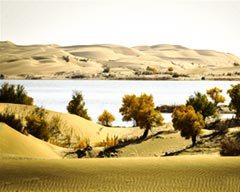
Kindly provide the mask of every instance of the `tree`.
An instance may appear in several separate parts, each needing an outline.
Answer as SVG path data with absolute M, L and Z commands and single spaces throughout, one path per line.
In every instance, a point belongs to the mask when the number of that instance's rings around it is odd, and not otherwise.
M 91 119 L 88 114 L 87 111 L 88 110 L 84 108 L 85 106 L 85 104 L 82 93 L 78 91 L 73 91 L 72 99 L 68 104 L 67 109 L 69 113 L 77 115 L 84 118 L 88 120 L 92 120 Z
M 216 114 L 217 110 L 217 109 L 216 105 L 212 102 L 208 100 L 208 97 L 204 94 L 199 93 L 201 92 L 197 92 L 196 91 L 195 96 L 190 96 L 190 98 L 186 101 L 186 105 L 190 105 L 194 108 L 195 112 L 198 112 L 203 115 L 203 118 L 206 119 L 206 117 L 212 116 Z
M 114 120 L 115 122 L 115 117 L 109 112 L 107 110 L 103 110 L 105 111 L 98 117 L 98 120 L 102 125 L 107 126 L 111 126 L 111 124 Z
M 15 85 L 7 83 L 3 83 L 0 89 L 0 102 L 7 103 L 15 103 L 20 104 L 33 105 L 33 98 L 28 96 L 26 91 L 25 90 L 24 86 L 20 85 L 15 86 Z
M 143 139 L 147 137 L 149 130 L 154 126 L 163 124 L 163 118 L 160 112 L 161 111 L 156 111 L 154 108 L 153 96 L 152 95 L 142 94 L 138 97 L 134 94 L 132 95 L 125 95 L 122 100 L 122 106 L 119 110 L 123 117 L 122 120 L 125 121 L 134 121 L 134 125 L 145 129 L 145 130 L 142 137 Z
M 229 106 L 230 110 L 236 110 L 236 118 L 240 118 L 240 84 L 236 84 L 238 85 L 231 85 L 231 90 L 230 88 L 227 92 L 229 95 L 231 99 L 230 104 L 229 102 Z
M 198 134 L 199 135 L 201 131 L 201 129 L 203 129 L 205 125 L 203 118 L 203 116 L 198 112 L 196 113 L 194 109 L 191 105 L 185 106 L 186 105 L 181 105 L 177 107 L 176 107 L 173 112 L 172 115 L 172 120 L 174 129 L 177 130 L 181 131 L 181 136 L 186 138 L 187 139 L 192 138 L 192 145 L 194 146 L 196 142 L 196 138 Z
M 214 103 L 216 106 L 220 103 L 224 103 L 226 99 L 225 98 L 224 96 L 220 95 L 220 94 L 222 91 L 223 90 L 217 87 L 214 87 L 214 88 L 207 90 L 207 93 L 214 102 Z

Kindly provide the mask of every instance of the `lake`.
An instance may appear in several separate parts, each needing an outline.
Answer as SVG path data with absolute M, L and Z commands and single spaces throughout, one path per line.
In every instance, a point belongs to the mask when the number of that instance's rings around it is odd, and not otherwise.
M 226 92 L 231 86 L 231 84 L 238 84 L 240 81 L 144 81 L 106 80 L 1 80 L 0 84 L 7 82 L 13 84 L 20 84 L 24 86 L 29 96 L 34 97 L 34 104 L 52 110 L 62 112 L 67 112 L 66 107 L 68 103 L 71 99 L 73 90 L 82 91 L 85 103 L 85 107 L 88 109 L 88 113 L 96 123 L 98 117 L 105 109 L 112 113 L 115 116 L 116 120 L 113 124 L 115 126 L 131 126 L 132 122 L 122 122 L 122 117 L 118 110 L 122 104 L 122 97 L 126 94 L 133 94 L 140 95 L 141 93 L 152 94 L 154 98 L 155 106 L 159 106 L 165 104 L 171 105 L 176 104 L 185 104 L 186 100 L 187 99 L 196 92 L 206 93 L 206 90 L 217 86 L 223 90 L 223 94 L 226 98 L 225 104 L 229 103 L 230 99 Z M 163 114 L 166 122 L 171 121 L 171 114 Z

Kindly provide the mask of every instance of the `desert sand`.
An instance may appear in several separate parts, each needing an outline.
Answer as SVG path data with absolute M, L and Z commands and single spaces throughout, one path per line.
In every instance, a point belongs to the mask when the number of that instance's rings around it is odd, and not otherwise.
M 0 42 L 0 58 L 1 78 L 10 79 L 161 79 L 165 80 L 174 79 L 179 79 L 198 80 L 202 79 L 217 80 L 232 79 L 236 80 L 240 79 L 240 58 L 230 53 L 225 53 L 212 50 L 196 50 L 178 45 L 163 44 L 150 46 L 144 46 L 126 47 L 118 45 L 103 44 L 99 45 L 79 45 L 62 47 L 58 45 L 36 45 L 20 46 L 8 41 L 6 42 Z
M 154 136 L 143 142 L 131 144 L 119 149 L 119 158 L 92 158 L 98 149 L 94 144 L 105 139 L 108 136 L 118 136 L 119 139 L 134 138 L 142 135 L 143 130 L 136 128 L 108 128 L 97 124 L 74 115 L 59 113 L 47 110 L 48 114 L 48 121 L 53 116 L 57 114 L 63 119 L 63 126 L 60 130 L 64 133 L 70 133 L 66 130 L 70 130 L 73 146 L 77 139 L 88 138 L 94 149 L 87 156 L 81 159 L 74 157 L 65 157 L 63 155 L 71 149 L 54 145 L 36 138 L 30 135 L 25 135 L 16 131 L 4 123 L 0 123 L 0 191 L 223 191 L 239 191 L 240 185 L 240 157 L 220 157 L 218 148 L 210 142 L 204 142 L 208 149 L 214 148 L 207 151 L 200 145 L 193 150 L 187 150 L 179 156 L 164 157 L 166 153 L 177 151 L 185 148 L 191 145 L 191 141 L 183 139 L 178 132 L 174 131 L 171 123 L 167 123 L 163 126 L 154 128 L 150 134 Z M 21 113 L 22 117 L 26 114 L 30 113 L 33 107 L 29 106 L 13 104 L 0 104 L 0 112 L 7 108 L 9 112 L 13 108 L 17 114 Z M 202 135 L 212 134 L 210 130 L 204 130 Z M 235 131 L 240 129 L 233 128 L 230 132 Z
M 240 185 L 240 158 L 234 158 L 214 156 L 180 156 L 178 157 L 152 158 L 129 158 L 107 159 L 54 160 L 1 160 L 0 186 L 0 191 L 130 191 L 171 191 L 195 191 L 199 192 L 204 191 L 235 191 L 239 191 Z

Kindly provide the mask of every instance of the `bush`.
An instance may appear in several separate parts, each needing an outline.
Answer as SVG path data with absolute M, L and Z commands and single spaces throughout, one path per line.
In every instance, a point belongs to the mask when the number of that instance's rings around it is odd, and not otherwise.
M 45 119 L 46 115 L 46 113 L 44 109 L 40 108 L 36 108 L 33 113 L 27 116 L 26 118 L 27 124 L 25 128 L 26 132 L 36 137 L 45 141 L 48 141 L 50 137 L 50 133 L 49 128 L 48 130 L 49 125 Z
M 12 84 L 7 83 L 3 83 L 0 89 L 0 102 L 5 103 L 15 103 L 20 104 L 33 105 L 33 98 L 32 98 L 28 96 L 27 97 L 27 93 L 22 85 L 18 85 L 16 86 Z
M 14 114 L 10 114 L 5 113 L 1 114 L 0 115 L 0 122 L 3 122 L 7 124 L 7 125 L 20 132 L 22 132 L 23 128 L 23 125 L 21 120 L 16 118 Z
M 221 144 L 221 149 L 220 154 L 223 156 L 239 156 L 240 154 L 240 142 L 233 138 L 225 137 L 224 141 Z
M 103 141 L 96 144 L 95 147 L 110 147 L 115 146 L 119 143 L 118 138 L 117 136 L 111 137 L 111 139 L 108 135 L 106 138 L 106 142 L 104 139 Z
M 89 143 L 90 145 L 89 139 L 82 139 L 84 140 L 80 140 L 74 147 L 76 149 L 85 149 L 88 145 L 89 147 Z

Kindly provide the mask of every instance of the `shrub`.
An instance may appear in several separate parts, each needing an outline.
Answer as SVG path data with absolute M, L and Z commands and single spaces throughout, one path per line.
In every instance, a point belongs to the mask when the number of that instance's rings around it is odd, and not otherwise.
M 16 86 L 12 84 L 7 83 L 3 83 L 0 89 L 0 102 L 5 103 L 15 103 L 20 104 L 33 105 L 33 98 L 27 96 L 27 91 L 26 93 L 25 89 L 22 85 L 18 85 Z
M 173 67 L 168 67 L 168 71 L 171 72 L 174 70 Z
M 82 93 L 78 91 L 74 91 L 72 96 L 72 100 L 68 103 L 67 109 L 69 113 L 77 115 L 84 118 L 88 120 L 92 120 L 91 119 L 87 112 L 87 109 L 85 109 L 85 104 Z
M 220 154 L 224 156 L 239 156 L 240 154 L 240 142 L 233 138 L 225 137 L 225 138 L 221 144 L 221 149 Z
M 103 141 L 96 144 L 95 147 L 110 147 L 115 146 L 119 143 L 118 138 L 117 136 L 111 137 L 111 139 L 108 135 L 106 138 L 106 142 L 104 139 Z
M 151 71 L 153 73 L 157 73 L 159 71 L 154 67 L 147 66 L 146 70 L 149 71 Z
M 2 113 L 4 114 L 0 114 L 0 122 L 3 122 L 7 124 L 7 125 L 20 132 L 22 132 L 23 128 L 23 125 L 21 120 L 17 118 L 16 118 L 14 114 Z
M 109 112 L 107 110 L 103 110 L 105 111 L 98 117 L 98 120 L 102 125 L 107 126 L 111 126 L 111 124 L 114 120 L 115 122 L 115 117 Z
M 76 149 L 85 149 L 88 145 L 89 147 L 89 143 L 90 145 L 89 139 L 82 139 L 84 140 L 80 140 L 74 147 Z
M 49 125 L 45 119 L 46 117 L 46 113 L 44 109 L 40 108 L 37 107 L 32 114 L 28 115 L 26 118 L 27 124 L 25 128 L 26 132 L 36 137 L 45 141 L 48 141 L 50 137 L 50 133 L 48 128 L 49 126 Z

